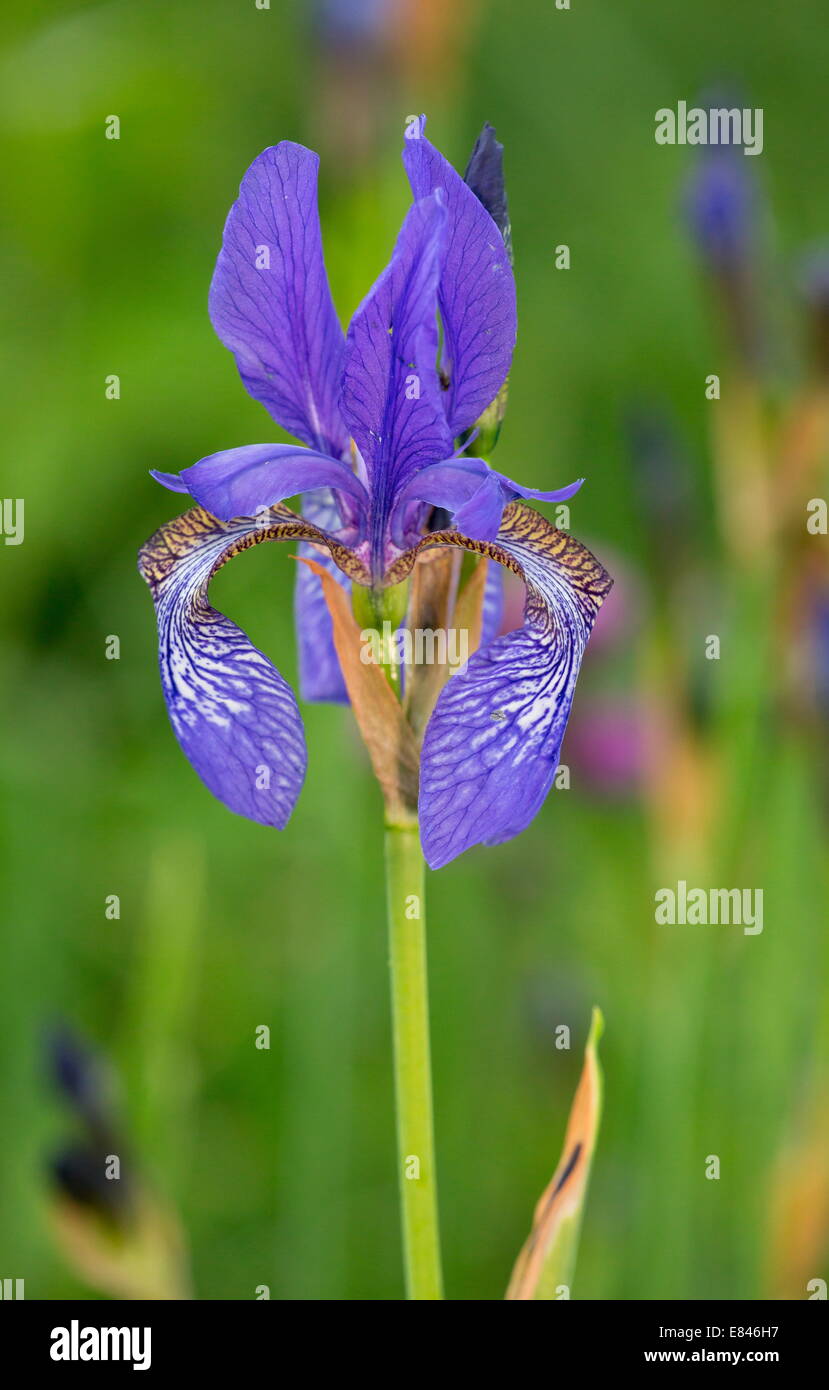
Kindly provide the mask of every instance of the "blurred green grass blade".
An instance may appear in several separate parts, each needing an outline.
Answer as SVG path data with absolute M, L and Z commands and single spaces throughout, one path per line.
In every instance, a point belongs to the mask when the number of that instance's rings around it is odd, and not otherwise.
M 186 1189 L 194 1124 L 194 1110 L 197 1067 L 194 1044 L 199 967 L 206 903 L 206 871 L 204 846 L 198 837 L 179 832 L 159 840 L 152 848 L 147 867 L 146 903 L 137 937 L 130 992 L 125 1015 L 126 1025 L 131 1130 L 143 1160 L 153 1172 L 163 1172 L 168 1190 L 179 1198 Z
M 602 1078 L 597 1049 L 604 1025 L 601 1011 L 594 1006 L 582 1073 L 570 1113 L 561 1157 L 552 1179 L 536 1206 L 531 1232 L 517 1260 L 506 1295 L 507 1300 L 552 1300 L 569 1295 L 576 1259 L 580 1227 L 592 1160 L 600 1122 L 602 1098 Z

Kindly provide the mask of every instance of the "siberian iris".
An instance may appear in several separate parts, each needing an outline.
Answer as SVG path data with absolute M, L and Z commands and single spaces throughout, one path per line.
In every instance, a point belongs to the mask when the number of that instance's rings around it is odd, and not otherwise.
M 158 481 L 197 504 L 159 529 L 141 550 L 140 565 L 157 609 L 162 686 L 173 728 L 186 756 L 211 791 L 232 811 L 283 829 L 299 795 L 307 763 L 303 727 L 295 695 L 277 669 L 208 598 L 209 580 L 228 559 L 261 540 L 299 540 L 344 586 L 366 590 L 376 608 L 434 548 L 455 547 L 495 561 L 523 579 L 527 593 L 523 627 L 497 637 L 497 580 L 488 581 L 480 644 L 463 669 L 442 685 L 422 734 L 418 812 L 423 853 L 431 868 L 443 866 L 475 843 L 495 844 L 518 834 L 536 814 L 552 784 L 585 644 L 611 579 L 590 552 L 524 502 L 569 500 L 582 483 L 543 492 L 514 482 L 470 451 L 487 437 L 487 411 L 499 400 L 509 371 L 516 337 L 516 300 L 498 148 L 486 127 L 464 180 L 426 138 L 422 121 L 407 131 L 403 157 L 413 196 L 390 261 L 342 333 L 325 272 L 316 195 L 318 156 L 289 141 L 265 150 L 249 168 L 228 218 L 208 301 L 213 327 L 234 356 L 245 387 L 300 444 L 260 443 L 222 450 Z M 295 594 L 302 695 L 310 700 L 347 698 L 319 577 L 301 565 Z M 301 513 L 284 503 L 301 495 Z

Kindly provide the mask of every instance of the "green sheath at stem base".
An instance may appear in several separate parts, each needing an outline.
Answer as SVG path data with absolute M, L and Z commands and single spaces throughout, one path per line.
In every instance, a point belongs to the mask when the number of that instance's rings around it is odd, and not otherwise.
M 417 826 L 387 826 L 385 841 L 397 1124 L 398 1161 L 407 1297 L 416 1300 L 440 1300 L 443 1296 L 439 1240 L 433 1124 L 424 903 L 424 869 Z

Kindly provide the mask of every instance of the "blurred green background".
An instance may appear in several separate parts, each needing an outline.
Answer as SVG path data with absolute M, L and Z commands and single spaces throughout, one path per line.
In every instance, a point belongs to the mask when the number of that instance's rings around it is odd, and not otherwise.
M 266 1283 L 273 1298 L 380 1299 L 401 1297 L 379 799 L 347 709 L 304 706 L 310 772 L 290 827 L 281 835 L 230 816 L 204 789 L 178 751 L 159 694 L 153 609 L 134 565 L 138 546 L 176 507 L 147 470 L 176 470 L 217 449 L 275 436 L 208 324 L 205 300 L 225 216 L 246 167 L 264 146 L 289 137 L 320 149 L 323 233 L 335 300 L 345 320 L 385 263 L 409 195 L 398 157 L 406 115 L 427 109 L 430 136 L 461 169 L 484 119 L 504 141 L 519 297 L 519 340 L 496 467 L 538 488 L 589 478 L 572 507 L 572 526 L 619 579 L 585 666 L 563 755 L 572 776 L 517 842 L 471 853 L 427 881 L 440 1199 L 449 1297 L 498 1299 L 560 1148 L 593 1002 L 605 1012 L 606 1103 L 573 1296 L 598 1299 L 806 1297 L 806 1280 L 827 1275 L 826 725 L 819 694 L 820 647 L 791 592 L 821 599 L 826 536 L 805 536 L 805 499 L 826 495 L 826 434 L 818 430 L 809 486 L 787 477 L 785 439 L 825 401 L 796 270 L 803 252 L 829 237 L 826 80 L 829 39 L 822 0 L 787 7 L 575 0 L 567 12 L 544 0 L 364 7 L 227 0 L 32 4 L 6 15 L 0 103 L 4 197 L 3 497 L 25 499 L 25 544 L 2 547 L 2 961 L 0 975 L 0 1276 L 25 1277 L 27 1298 L 93 1297 L 50 1236 L 48 1158 L 72 1128 L 44 1073 L 42 1029 L 60 1016 L 106 1056 L 122 1079 L 122 1113 L 147 1182 L 177 1209 L 188 1238 L 197 1297 L 245 1300 Z M 739 362 L 720 301 L 682 222 L 682 195 L 696 152 L 654 144 L 654 113 L 724 81 L 765 112 L 765 151 L 744 170 L 758 185 L 753 291 L 765 342 L 762 367 Z M 212 598 L 295 680 L 289 547 L 260 546 L 217 577 Z M 764 889 L 766 928 L 656 926 L 653 892 L 677 882 Z M 766 478 L 799 518 L 773 545 L 722 508 L 732 466 Z M 681 498 L 660 520 L 647 500 L 661 494 L 630 418 L 658 424 L 664 482 Z M 723 400 L 705 400 L 705 376 L 721 374 Z M 720 661 L 705 661 L 705 637 L 722 636 Z M 558 1024 L 571 1026 L 572 1050 L 555 1050 Z M 121 376 L 121 400 L 105 399 L 105 377 Z M 103 138 L 107 115 L 120 116 L 121 140 Z M 571 247 L 571 269 L 554 268 L 558 244 Z M 270 1051 L 253 1047 L 260 1024 L 271 1027 Z M 120 895 L 120 920 L 104 917 L 108 894 Z M 120 637 L 120 661 L 105 659 L 107 635 Z M 709 1154 L 721 1157 L 720 1180 L 704 1177 Z

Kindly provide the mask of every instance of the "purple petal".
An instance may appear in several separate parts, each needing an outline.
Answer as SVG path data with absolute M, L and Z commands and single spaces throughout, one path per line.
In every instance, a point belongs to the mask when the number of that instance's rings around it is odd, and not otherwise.
M 710 265 L 719 270 L 729 269 L 750 260 L 758 217 L 758 193 L 751 171 L 739 147 L 710 146 L 697 163 L 685 194 L 685 210 L 692 235 L 701 254 Z
M 253 646 L 243 631 L 209 604 L 207 594 L 210 578 L 234 554 L 261 539 L 279 539 L 278 526 L 269 530 L 248 521 L 227 525 L 195 508 L 161 528 L 142 548 L 138 565 L 153 594 L 158 621 L 160 670 L 163 692 L 172 726 L 184 753 L 209 790 L 232 811 L 263 824 L 285 828 L 301 788 L 307 766 L 303 726 L 292 690 L 267 658 Z
M 344 349 L 343 333 L 335 313 L 324 264 L 317 201 L 318 156 L 300 145 L 285 141 L 264 151 L 249 168 L 228 217 L 209 295 L 210 318 L 220 339 L 234 354 L 245 387 L 287 431 L 324 453 L 341 456 L 349 443 L 339 412 L 338 401 Z
M 365 513 L 368 502 L 366 491 L 347 464 L 319 453 L 292 445 L 260 444 L 219 451 L 182 470 L 179 476 L 154 472 L 152 476 L 171 490 L 188 492 L 207 512 L 224 521 L 250 516 L 289 497 L 323 487 L 334 488 L 353 500 L 360 515 Z M 344 524 L 340 519 L 335 530 Z
M 348 703 L 348 696 L 334 643 L 331 618 L 319 577 L 304 564 L 298 564 L 294 594 L 294 608 L 299 658 L 299 684 L 301 697 L 308 702 Z M 322 490 L 303 499 L 303 515 L 323 531 L 333 531 L 338 523 L 338 508 L 329 491 Z M 303 543 L 300 547 L 300 555 L 314 560 L 329 570 L 344 588 L 350 588 L 350 580 L 335 563 L 329 553 L 314 545 Z
M 485 583 L 482 610 L 481 634 L 479 646 L 483 648 L 495 639 L 500 629 L 504 612 L 504 569 L 499 563 L 490 561 Z
M 599 607 L 613 582 L 592 555 L 567 533 L 557 531 L 531 509 L 514 508 L 489 553 L 518 565 L 528 589 L 524 626 L 479 649 L 443 689 L 425 733 L 421 765 L 420 817 L 423 852 L 431 868 L 440 868 L 476 843 L 496 844 L 519 834 L 536 814 L 552 785 L 583 652 Z
M 499 530 L 504 509 L 509 499 L 503 493 L 498 477 L 493 472 L 488 472 L 479 479 L 474 479 L 469 475 L 470 490 L 464 501 L 452 507 L 445 501 L 443 505 L 453 513 L 453 525 L 471 538 L 483 540 L 494 540 Z M 429 487 L 429 482 L 425 479 L 425 485 Z
M 508 250 L 510 246 L 510 224 L 503 170 L 503 146 L 495 137 L 495 130 L 489 123 L 485 123 L 476 141 L 464 174 L 464 181 L 483 205 L 494 221 Z
M 495 398 L 508 373 L 515 343 L 517 323 L 515 283 L 507 249 L 498 228 L 479 198 L 421 132 L 419 138 L 406 139 L 403 157 L 415 199 L 421 199 L 438 188 L 443 192 L 448 214 L 447 240 L 439 287 L 439 304 L 444 333 L 444 354 L 451 382 L 445 406 L 453 438 L 471 426 Z
M 158 470 L 150 470 L 150 476 L 169 490 L 179 493 L 186 494 L 188 489 L 180 474 L 170 473 Z
M 443 410 L 436 368 L 437 348 L 436 296 L 446 216 L 439 194 L 414 204 L 404 222 L 390 263 L 353 317 L 348 333 L 342 399 L 343 415 L 366 464 L 374 503 L 373 548 L 375 559 L 384 540 L 385 530 L 397 492 L 415 472 L 450 453 L 452 445 Z
M 505 507 L 518 498 L 555 502 L 568 500 L 581 488 L 583 478 L 558 490 L 544 491 L 525 487 L 489 467 L 485 460 L 477 458 L 449 459 L 420 471 L 407 485 L 398 498 L 398 516 L 402 516 L 404 507 L 415 498 L 443 508 L 452 514 L 454 526 L 465 535 L 475 540 L 490 541 L 496 539 Z

